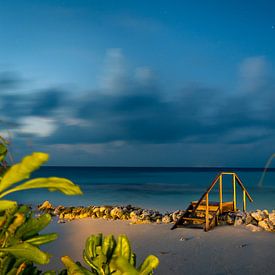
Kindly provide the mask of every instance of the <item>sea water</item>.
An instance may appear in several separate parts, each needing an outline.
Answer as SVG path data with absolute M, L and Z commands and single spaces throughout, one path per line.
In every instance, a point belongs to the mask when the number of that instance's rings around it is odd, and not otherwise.
M 232 171 L 236 172 L 254 201 L 251 204 L 247 198 L 247 210 L 260 209 L 265 209 L 270 210 L 275 209 L 275 169 L 269 169 L 264 178 L 262 186 L 258 186 L 259 181 L 263 173 L 263 169 L 246 169 L 236 168 L 232 169 L 218 168 L 162 168 L 158 167 L 150 168 L 114 167 L 43 167 L 34 173 L 31 177 L 46 177 L 55 176 L 68 178 L 80 186 L 84 194 L 76 196 L 67 196 L 58 192 L 51 192 L 41 189 L 34 189 L 30 191 L 23 191 L 9 195 L 6 199 L 15 199 L 22 203 L 34 205 L 40 204 L 47 199 L 54 205 L 77 206 L 100 205 L 126 205 L 130 204 L 139 207 L 159 210 L 163 212 L 186 208 L 191 201 L 198 200 L 206 190 L 219 172 L 224 171 Z M 233 196 L 231 176 L 224 176 L 223 183 L 223 201 L 232 201 Z M 237 185 L 237 208 L 242 209 L 242 189 Z M 210 194 L 210 200 L 217 201 L 219 197 L 218 188 L 218 183 Z

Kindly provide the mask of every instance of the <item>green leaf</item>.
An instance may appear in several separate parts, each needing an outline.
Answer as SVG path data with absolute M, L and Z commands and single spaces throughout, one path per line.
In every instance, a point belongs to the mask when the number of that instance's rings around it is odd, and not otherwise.
M 55 233 L 49 233 L 51 234 L 46 234 L 37 236 L 26 240 L 26 242 L 31 244 L 37 246 L 51 242 L 57 239 L 58 235 Z
M 6 189 L 12 185 L 25 179 L 29 178 L 31 173 L 37 169 L 45 162 L 48 160 L 48 154 L 44 153 L 36 152 L 31 155 L 24 157 L 22 161 L 19 163 L 12 166 L 4 175 L 0 184 L 0 192 L 4 191 Z
M 117 240 L 117 244 L 115 249 L 113 255 L 118 257 L 121 256 L 125 258 L 126 258 L 127 261 L 130 261 L 131 255 L 131 249 L 129 241 L 126 235 L 122 234 L 123 235 L 119 235 Z
M 4 211 L 11 208 L 15 208 L 17 206 L 17 202 L 16 201 L 4 200 L 0 200 L 0 212 L 3 211 Z
M 76 185 L 68 179 L 55 177 L 52 177 L 48 178 L 37 178 L 26 182 L 1 194 L 0 198 L 10 193 L 29 189 L 46 188 L 50 191 L 59 191 L 67 195 L 78 195 L 82 194 L 82 192 L 78 185 Z
M 8 255 L 4 257 L 0 257 L 3 258 L 0 260 L 2 260 L 0 264 L 0 274 L 2 275 L 6 275 L 11 268 L 12 268 L 15 262 L 15 258 L 12 255 Z
M 113 252 L 116 245 L 116 243 L 115 239 L 113 235 L 109 235 L 105 237 L 102 243 L 102 251 L 105 256 L 106 254 L 107 259 L 109 260 L 111 257 Z
M 87 238 L 85 245 L 85 249 L 84 251 L 88 258 L 92 258 L 96 257 L 96 248 L 97 246 L 101 246 L 102 240 L 102 234 L 98 234 L 97 236 L 95 235 L 91 235 L 91 236 Z
M 51 220 L 51 215 L 49 214 L 44 214 L 40 216 L 36 218 L 34 218 L 30 217 L 20 228 L 18 228 L 15 234 L 15 237 L 18 238 L 22 238 L 22 240 L 25 240 L 34 236 L 37 234 L 49 224 Z
M 141 275 L 147 275 L 152 274 L 153 269 L 156 269 L 159 264 L 159 261 L 157 257 L 153 255 L 149 255 L 143 262 L 138 269 L 139 270 Z
M 81 267 L 74 262 L 69 256 L 63 256 L 61 259 L 61 260 L 67 269 L 68 275 L 85 275 L 85 274 Z M 91 274 L 93 274 L 92 272 Z
M 136 266 L 136 254 L 135 253 L 131 253 L 130 262 L 130 264 L 134 266 L 135 268 Z
M 15 256 L 15 257 L 24 258 L 27 260 L 34 262 L 38 264 L 45 264 L 49 263 L 50 257 L 50 255 L 49 254 L 42 251 L 36 247 L 24 242 L 23 243 L 9 247 L 4 248 L 0 248 L 1 253 L 2 252 L 9 253 Z
M 97 272 L 101 272 L 100 271 L 96 265 L 94 263 L 91 258 L 89 258 L 85 252 L 85 249 L 83 253 L 83 258 L 87 265 L 88 265 L 92 268 L 93 272 L 95 269 Z
M 4 144 L 0 144 L 0 161 L 2 161 L 5 157 L 7 153 L 7 148 Z
M 129 263 L 125 257 L 114 257 L 111 262 L 110 265 L 110 269 L 113 275 L 139 275 L 139 272 Z

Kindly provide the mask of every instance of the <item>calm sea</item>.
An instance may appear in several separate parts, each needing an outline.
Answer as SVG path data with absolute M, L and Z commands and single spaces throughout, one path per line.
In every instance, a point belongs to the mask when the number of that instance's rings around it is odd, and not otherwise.
M 211 183 L 215 176 L 222 171 L 233 171 L 237 173 L 254 200 L 253 204 L 248 202 L 248 210 L 257 209 L 266 209 L 270 210 L 275 209 L 275 169 L 271 169 L 266 173 L 263 184 L 260 188 L 258 183 L 262 175 L 263 169 L 243 169 L 237 168 L 232 169 L 210 168 L 137 168 L 115 167 L 43 167 L 34 173 L 32 177 L 47 177 L 52 176 L 65 177 L 71 180 L 80 186 L 84 193 L 82 196 L 66 196 L 58 192 L 50 192 L 40 189 L 17 193 L 9 196 L 9 199 L 16 199 L 23 203 L 34 204 L 39 204 L 47 199 L 55 205 L 77 206 L 98 205 L 126 205 L 130 204 L 144 208 L 157 209 L 163 212 L 179 209 L 185 209 L 189 202 L 193 200 L 198 200 Z M 232 187 L 230 175 L 224 178 L 224 201 L 228 200 L 232 200 Z M 241 189 L 237 188 L 238 207 L 242 208 L 242 196 Z M 210 200 L 216 200 L 218 197 L 218 190 L 214 189 L 211 193 Z

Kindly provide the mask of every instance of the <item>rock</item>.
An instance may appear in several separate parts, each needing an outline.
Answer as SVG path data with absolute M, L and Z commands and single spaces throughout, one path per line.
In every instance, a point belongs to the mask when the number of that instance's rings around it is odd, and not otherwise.
M 258 226 L 265 230 L 266 231 L 271 231 L 269 232 L 273 231 L 273 226 L 269 221 L 268 219 L 264 219 L 266 220 L 259 221 Z
M 262 211 L 262 215 L 264 219 L 268 218 L 269 216 L 268 209 L 267 211 L 266 209 Z
M 121 208 L 117 207 L 116 207 L 112 209 L 110 213 L 110 215 L 113 217 L 111 218 L 117 219 L 115 218 L 121 219 L 121 218 L 123 215 L 123 210 Z
M 95 207 L 93 210 L 93 213 L 96 214 L 98 212 L 100 212 L 100 208 L 99 207 Z
M 243 224 L 243 222 L 242 217 L 236 217 L 234 224 L 234 226 L 239 226 Z
M 232 215 L 230 215 L 230 212 L 226 217 L 226 223 L 230 225 L 233 225 L 235 221 L 235 217 Z
M 253 219 L 253 217 L 248 213 L 247 212 L 244 222 L 246 225 L 251 223 Z
M 262 211 L 257 209 L 256 211 L 251 213 L 251 215 L 255 220 L 259 222 L 260 221 L 264 219 L 265 218 L 265 214 L 263 213 L 262 212 Z
M 170 223 L 172 220 L 170 216 L 169 215 L 165 215 L 162 219 L 162 222 L 166 224 Z
M 179 214 L 180 210 L 176 210 L 176 211 L 172 213 L 172 219 L 173 221 L 177 221 L 177 215 Z
M 275 212 L 271 212 L 273 213 L 269 213 L 268 218 L 273 227 L 275 227 Z
M 148 216 L 150 220 L 150 212 L 146 210 L 144 210 L 140 216 L 141 219 L 143 220 L 147 220 Z
M 53 214 L 55 215 L 59 215 L 63 210 L 64 212 L 65 207 L 61 205 L 60 205 L 54 209 Z
M 262 231 L 262 228 L 259 227 L 251 224 L 248 224 L 247 226 L 246 224 L 246 228 L 249 230 L 253 232 L 257 232 Z
M 53 210 L 54 208 L 52 204 L 47 200 L 43 202 L 42 205 L 41 205 L 37 208 L 41 211 L 48 210 Z

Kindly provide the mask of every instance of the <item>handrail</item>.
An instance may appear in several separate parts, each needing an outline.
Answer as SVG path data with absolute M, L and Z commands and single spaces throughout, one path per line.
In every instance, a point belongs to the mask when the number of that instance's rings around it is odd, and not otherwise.
M 202 196 L 199 201 L 198 201 L 196 205 L 193 209 L 192 213 L 194 213 L 197 209 L 200 204 L 203 200 L 206 195 L 207 194 L 211 191 L 217 182 L 220 176 L 220 173 L 213 181 L 210 186 L 207 190 Z
M 212 182 L 210 186 L 198 201 L 192 211 L 192 213 L 196 213 L 195 212 L 205 197 L 207 195 L 208 195 L 220 178 L 221 176 L 226 175 L 231 175 L 236 178 L 238 183 L 244 192 L 247 196 L 251 203 L 253 200 L 240 179 L 237 175 L 236 173 L 232 172 L 222 172 L 218 174 Z
M 246 194 L 248 198 L 250 201 L 251 202 L 253 202 L 253 199 L 252 198 L 244 186 L 242 182 L 236 173 L 235 176 L 239 184 L 243 190 Z

